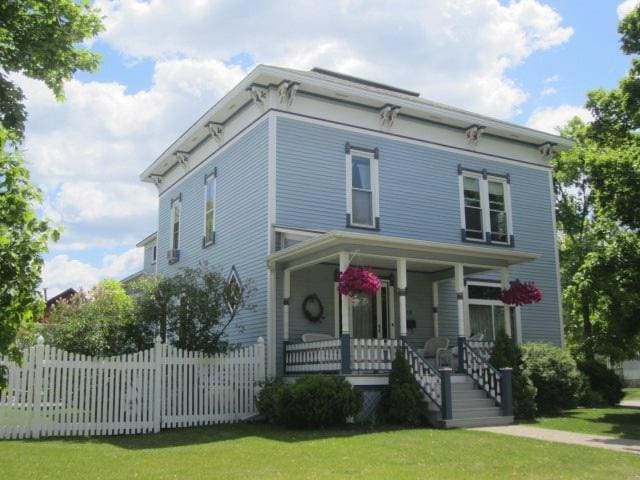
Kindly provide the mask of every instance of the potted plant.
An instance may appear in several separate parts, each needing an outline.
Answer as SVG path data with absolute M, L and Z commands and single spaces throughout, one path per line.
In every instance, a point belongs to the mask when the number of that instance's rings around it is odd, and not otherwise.
M 540 302 L 543 297 L 541 290 L 537 287 L 533 281 L 527 282 L 521 282 L 517 278 L 515 281 L 511 281 L 508 289 L 503 289 L 500 294 L 500 299 L 505 305 L 518 306 Z
M 338 287 L 339 291 L 342 295 L 346 295 L 357 300 L 363 297 L 372 297 L 381 289 L 381 282 L 377 275 L 374 274 L 370 267 L 359 267 L 349 266 L 345 271 L 340 273 L 338 281 Z

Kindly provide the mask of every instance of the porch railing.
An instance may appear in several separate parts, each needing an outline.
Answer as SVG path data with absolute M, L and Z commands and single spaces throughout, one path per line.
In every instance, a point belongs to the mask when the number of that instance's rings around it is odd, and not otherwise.
M 512 401 L 511 368 L 504 368 L 499 370 L 489 363 L 490 349 L 486 348 L 487 342 L 480 342 L 480 345 L 473 347 L 473 342 L 469 342 L 463 337 L 459 337 L 458 342 L 458 349 L 459 353 L 458 362 L 458 373 L 465 373 L 471 377 L 478 385 L 482 389 L 502 407 L 505 415 L 512 415 Z
M 341 370 L 341 339 L 331 339 L 312 342 L 291 344 L 285 343 L 284 355 L 285 357 L 285 363 L 284 367 L 286 373 L 328 372 L 336 372 Z
M 443 418 L 450 418 L 444 410 L 448 407 L 447 397 L 450 397 L 450 383 L 447 382 L 448 378 L 443 382 L 443 376 L 441 372 L 428 363 L 412 345 L 405 341 L 403 343 L 403 351 L 405 358 L 410 366 L 415 379 L 423 391 L 438 408 L 443 409 Z M 449 391 L 447 393 L 447 386 Z
M 356 339 L 351 339 L 351 367 L 352 371 L 389 371 L 396 354 L 396 350 L 401 344 L 401 340 L 389 339 Z

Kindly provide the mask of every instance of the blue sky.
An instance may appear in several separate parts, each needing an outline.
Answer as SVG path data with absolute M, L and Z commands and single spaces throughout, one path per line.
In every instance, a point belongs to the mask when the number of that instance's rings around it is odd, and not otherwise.
M 94 0 L 105 16 L 106 31 L 91 46 L 105 57 L 99 73 L 79 73 L 66 87 L 67 101 L 59 105 L 42 85 L 26 79 L 20 79 L 28 98 L 29 120 L 25 153 L 35 180 L 45 191 L 44 214 L 65 229 L 62 239 L 47 255 L 43 284 L 52 294 L 69 286 L 88 286 L 105 276 L 120 278 L 141 268 L 141 253 L 133 245 L 157 227 L 157 198 L 154 186 L 139 183 L 138 174 L 205 110 L 258 63 L 269 63 L 305 69 L 320 66 L 420 91 L 422 96 L 548 131 L 577 114 L 589 118 L 583 106 L 587 89 L 613 87 L 628 68 L 629 59 L 619 52 L 618 18 L 636 4 L 638 0 L 408 0 L 388 3 L 335 0 L 320 3 L 303 0 L 293 9 L 281 2 L 215 2 L 207 0 Z

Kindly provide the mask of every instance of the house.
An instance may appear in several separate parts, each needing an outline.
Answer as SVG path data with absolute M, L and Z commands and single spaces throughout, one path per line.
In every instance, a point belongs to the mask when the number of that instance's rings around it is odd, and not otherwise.
M 482 352 L 464 339 L 479 333 L 489 342 L 502 327 L 518 342 L 533 340 L 563 344 L 563 331 L 550 156 L 573 145 L 570 140 L 422 99 L 418 93 L 317 68 L 307 71 L 259 65 L 179 137 L 141 175 L 142 181 L 155 183 L 159 193 L 158 234 L 139 243 L 156 258 L 153 269 L 164 276 L 204 262 L 223 270 L 230 280 L 251 287 L 253 310 L 242 312 L 229 330 L 230 342 L 253 343 L 260 336 L 267 338 L 268 367 L 270 375 L 296 375 L 302 372 L 340 372 L 367 391 L 373 401 L 386 380 L 393 350 L 402 346 L 439 422 L 448 426 L 510 421 L 508 375 L 491 368 Z M 384 286 L 374 298 L 354 301 L 337 293 L 337 275 L 349 265 L 371 266 Z M 497 295 L 513 279 L 535 281 L 545 296 L 541 303 L 505 310 Z M 454 374 L 423 358 L 419 349 L 433 337 L 444 337 L 460 353 Z M 474 396 L 479 385 L 489 395 Z
M 40 320 L 43 324 L 48 322 L 50 313 L 58 302 L 71 300 L 70 299 L 79 292 L 73 288 L 68 288 L 63 291 L 47 300 L 46 298 L 46 304 L 44 313 L 42 319 Z

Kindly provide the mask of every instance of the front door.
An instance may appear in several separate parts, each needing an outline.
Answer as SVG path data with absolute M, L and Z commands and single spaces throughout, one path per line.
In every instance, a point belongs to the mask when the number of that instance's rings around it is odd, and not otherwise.
M 393 317 L 393 298 L 391 294 L 391 289 L 388 281 L 383 280 L 381 290 L 373 297 L 361 297 L 352 301 L 352 334 L 354 338 L 394 338 L 395 336 Z

